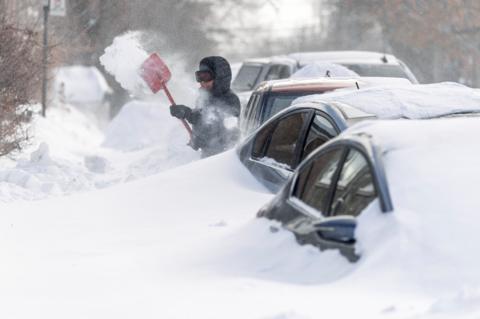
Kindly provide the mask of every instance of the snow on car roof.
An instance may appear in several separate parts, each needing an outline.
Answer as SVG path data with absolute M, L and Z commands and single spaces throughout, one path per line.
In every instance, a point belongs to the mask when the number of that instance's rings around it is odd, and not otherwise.
M 447 82 L 442 83 L 421 85 L 403 85 L 397 86 L 393 85 L 368 87 L 360 90 L 344 90 L 331 92 L 320 95 L 313 95 L 301 97 L 295 100 L 293 104 L 312 102 L 319 102 L 330 103 L 337 102 L 349 105 L 362 111 L 383 119 L 394 119 L 398 118 L 421 119 L 443 116 L 451 114 L 480 112 L 480 91 L 457 83 Z
M 324 77 L 344 77 L 360 77 L 357 73 L 339 64 L 329 62 L 321 61 L 310 63 L 304 66 L 292 74 L 291 78 L 295 78 L 296 79 L 301 78 Z
M 389 64 L 398 65 L 399 63 L 396 57 L 390 54 L 386 54 L 378 52 L 366 51 L 323 51 L 321 52 L 301 52 L 289 54 L 288 57 L 292 58 L 298 61 L 299 64 L 302 65 L 316 61 L 328 61 L 334 63 L 347 63 L 363 64 L 361 63 L 370 64 Z

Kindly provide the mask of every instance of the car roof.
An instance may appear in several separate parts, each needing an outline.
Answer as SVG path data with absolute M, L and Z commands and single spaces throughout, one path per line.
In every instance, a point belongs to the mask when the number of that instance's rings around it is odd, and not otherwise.
M 380 64 L 399 65 L 399 61 L 396 57 L 390 54 L 370 51 L 323 51 L 319 52 L 301 52 L 289 54 L 288 57 L 295 59 L 301 66 L 316 61 L 328 61 L 333 63 L 356 64 Z
M 310 102 L 298 103 L 287 108 L 286 110 L 302 109 L 307 108 L 313 109 L 325 112 L 331 114 L 333 110 L 337 110 L 342 116 L 349 124 L 353 123 L 360 119 L 369 118 L 375 119 L 376 115 L 362 111 L 362 110 L 354 106 L 343 103 L 337 102 L 333 102 L 327 103 L 319 101 L 314 101 Z
M 267 64 L 274 63 L 290 65 L 296 65 L 297 63 L 295 60 L 289 57 L 285 56 L 272 56 L 270 57 L 266 57 L 250 58 L 243 61 L 244 64 Z
M 379 118 L 388 119 L 404 118 L 415 119 L 431 118 L 461 113 L 480 113 L 480 90 L 470 88 L 466 86 L 456 83 L 445 82 L 425 85 L 377 86 L 369 87 L 358 90 L 339 90 L 319 95 L 310 95 L 297 98 L 292 104 L 301 104 L 313 102 L 330 104 L 333 103 L 343 103 L 367 113 L 374 115 Z

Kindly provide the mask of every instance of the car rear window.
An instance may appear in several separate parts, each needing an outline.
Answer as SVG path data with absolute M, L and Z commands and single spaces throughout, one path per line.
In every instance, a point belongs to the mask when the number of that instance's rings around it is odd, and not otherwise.
M 248 91 L 253 90 L 255 86 L 262 69 L 262 65 L 242 65 L 235 79 L 232 84 L 233 89 L 237 91 Z
M 409 79 L 408 75 L 405 72 L 400 65 L 376 64 L 341 64 L 355 72 L 361 76 L 374 77 L 397 77 Z

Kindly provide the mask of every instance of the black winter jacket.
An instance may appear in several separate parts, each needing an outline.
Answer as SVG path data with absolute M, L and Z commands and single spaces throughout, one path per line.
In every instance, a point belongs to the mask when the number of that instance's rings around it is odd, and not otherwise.
M 192 125 L 193 136 L 192 141 L 194 149 L 202 149 L 202 157 L 210 156 L 222 152 L 235 145 L 239 137 L 238 123 L 238 119 L 240 112 L 240 101 L 236 94 L 231 91 L 230 86 L 232 76 L 230 66 L 224 58 L 217 56 L 203 58 L 200 62 L 201 67 L 207 66 L 214 75 L 214 83 L 211 92 L 200 88 L 200 94 L 195 107 L 187 118 Z

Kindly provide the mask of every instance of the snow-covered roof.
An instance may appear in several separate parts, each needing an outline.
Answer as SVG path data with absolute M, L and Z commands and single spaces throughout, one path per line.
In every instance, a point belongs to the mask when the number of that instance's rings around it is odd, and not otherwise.
M 349 105 L 364 112 L 374 115 L 379 118 L 388 119 L 402 118 L 417 119 L 431 118 L 451 114 L 461 113 L 480 112 L 480 91 L 457 83 L 447 82 L 442 83 L 421 85 L 405 85 L 397 86 L 393 85 L 368 87 L 360 90 L 341 90 L 319 95 L 313 95 L 301 97 L 294 101 L 293 105 L 301 103 L 316 103 L 323 102 L 332 103 L 337 102 Z
M 393 55 L 369 51 L 323 51 L 319 52 L 301 52 L 289 54 L 288 57 L 295 59 L 301 66 L 316 61 L 326 61 L 334 63 L 343 63 L 347 64 L 351 63 L 360 64 L 364 63 L 367 64 L 391 64 L 398 65 L 399 63 L 397 59 Z

